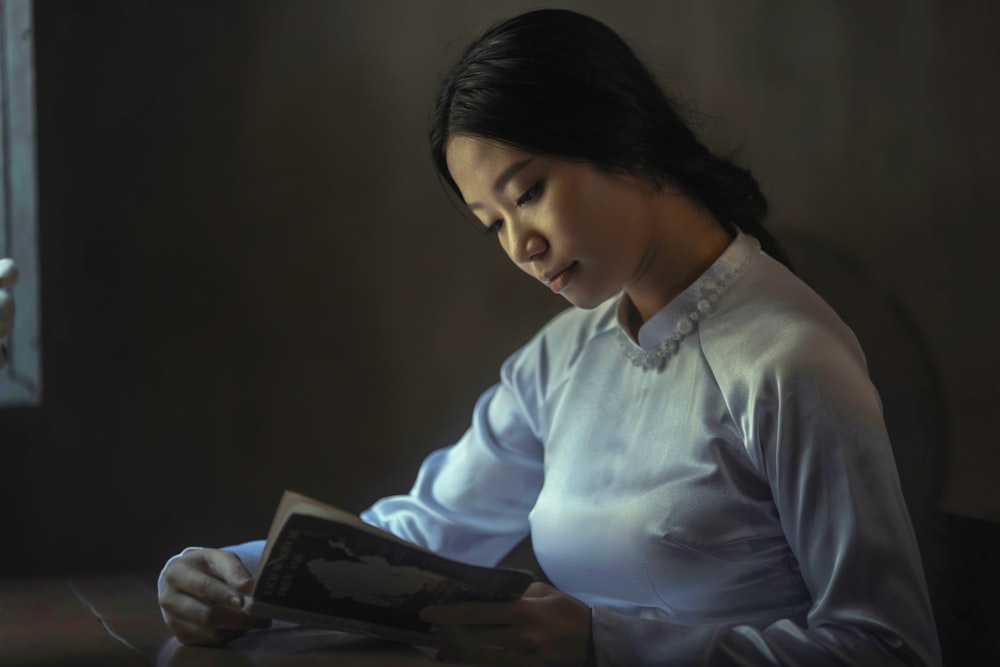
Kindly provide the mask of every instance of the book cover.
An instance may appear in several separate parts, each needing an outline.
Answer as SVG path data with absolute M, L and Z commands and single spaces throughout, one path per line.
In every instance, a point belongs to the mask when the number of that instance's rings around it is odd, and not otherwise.
M 499 601 L 516 599 L 534 579 L 528 572 L 467 565 L 435 554 L 364 523 L 355 516 L 287 491 L 274 520 L 248 611 L 252 615 L 325 626 L 347 632 L 429 646 L 436 645 L 428 624 L 419 618 L 419 611 L 426 606 L 464 601 Z

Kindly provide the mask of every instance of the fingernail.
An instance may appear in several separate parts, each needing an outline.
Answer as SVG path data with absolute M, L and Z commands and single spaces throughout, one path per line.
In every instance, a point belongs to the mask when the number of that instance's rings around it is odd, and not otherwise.
M 231 596 L 229 600 L 230 605 L 236 608 L 242 608 L 243 602 L 241 598 L 237 596 Z

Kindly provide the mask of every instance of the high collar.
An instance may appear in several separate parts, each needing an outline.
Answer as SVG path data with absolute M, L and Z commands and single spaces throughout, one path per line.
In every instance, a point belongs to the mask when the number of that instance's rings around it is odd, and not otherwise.
M 625 293 L 621 295 L 617 310 L 618 325 L 630 343 L 644 351 L 649 351 L 671 338 L 684 335 L 694 328 L 696 322 L 709 313 L 716 303 L 722 298 L 729 287 L 745 270 L 754 257 L 760 252 L 760 246 L 756 239 L 739 231 L 732 242 L 703 274 L 640 327 L 637 341 L 632 338 L 628 327 L 629 313 L 635 308 Z

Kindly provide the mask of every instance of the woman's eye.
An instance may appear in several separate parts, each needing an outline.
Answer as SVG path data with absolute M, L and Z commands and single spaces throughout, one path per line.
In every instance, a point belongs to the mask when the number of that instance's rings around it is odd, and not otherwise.
M 516 204 L 519 207 L 530 203 L 536 200 L 541 193 L 542 189 L 543 183 L 540 181 L 523 194 L 517 199 Z
M 494 234 L 500 230 L 503 224 L 503 219 L 498 219 L 491 224 L 487 227 L 484 233 L 486 235 Z

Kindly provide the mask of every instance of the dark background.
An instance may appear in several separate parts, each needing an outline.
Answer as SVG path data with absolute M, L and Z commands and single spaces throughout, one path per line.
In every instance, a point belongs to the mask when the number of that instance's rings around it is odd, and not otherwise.
M 491 22 L 539 3 L 438 1 L 310 2 L 36 1 L 35 25 L 44 395 L 41 407 L 0 409 L 5 521 L 0 567 L 11 576 L 131 569 L 154 572 L 169 555 L 190 544 L 219 546 L 264 535 L 281 490 L 289 487 L 356 511 L 383 494 L 406 490 L 422 457 L 461 434 L 475 399 L 495 378 L 500 362 L 565 304 L 513 268 L 493 242 L 480 238 L 446 196 L 427 157 L 426 126 L 439 77 L 464 44 Z M 995 313 L 1000 95 L 999 3 L 988 2 L 795 3 L 653 0 L 562 3 L 604 19 L 629 39 L 696 118 L 706 140 L 753 168 L 772 204 L 771 227 L 786 241 L 803 274 L 833 301 L 861 336 L 883 396 L 906 488 L 919 507 L 975 519 L 1000 520 L 994 386 L 1000 370 Z M 962 550 L 972 562 L 984 562 L 984 541 Z

